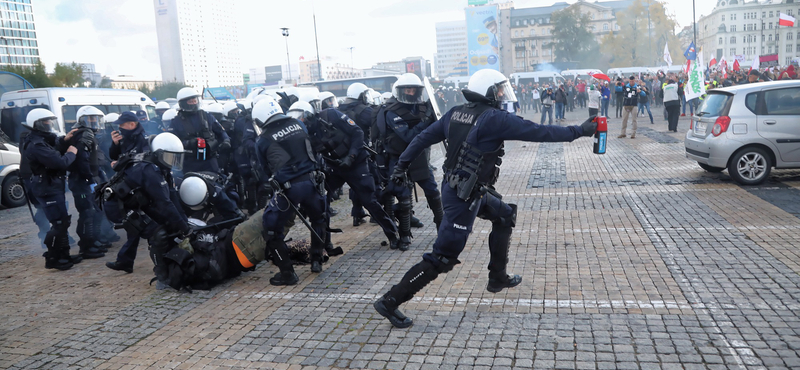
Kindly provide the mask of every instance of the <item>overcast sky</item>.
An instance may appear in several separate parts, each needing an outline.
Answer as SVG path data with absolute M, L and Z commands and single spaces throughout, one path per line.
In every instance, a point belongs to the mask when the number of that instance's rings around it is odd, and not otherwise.
M 320 55 L 338 57 L 343 63 L 350 63 L 350 46 L 356 68 L 367 68 L 380 61 L 393 61 L 412 56 L 422 56 L 432 61 L 436 51 L 435 22 L 462 20 L 467 0 L 315 0 L 239 0 L 241 20 L 238 24 L 241 41 L 243 72 L 253 68 L 286 63 L 286 48 L 278 27 L 290 27 L 289 55 L 294 63 L 302 56 L 309 60 L 315 56 L 312 10 L 316 13 Z M 160 79 L 160 69 L 155 24 L 154 4 L 152 0 L 33 0 L 40 54 L 49 71 L 58 62 L 94 63 L 98 72 L 107 76 L 130 75 L 150 79 Z M 681 28 L 692 23 L 692 0 L 667 0 L 667 8 L 674 13 Z M 702 15 L 710 13 L 716 1 L 712 0 L 696 0 L 697 20 Z M 553 0 L 516 0 L 515 7 L 547 6 L 557 2 Z M 567 0 L 572 4 L 578 0 Z

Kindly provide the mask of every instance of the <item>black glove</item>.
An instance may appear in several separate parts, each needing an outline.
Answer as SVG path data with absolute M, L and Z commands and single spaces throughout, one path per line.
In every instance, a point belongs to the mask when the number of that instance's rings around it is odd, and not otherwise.
M 266 183 L 261 183 L 259 187 L 258 192 L 260 194 L 265 195 L 271 198 L 274 192 L 273 188 L 270 184 Z
M 597 127 L 597 123 L 595 121 L 596 116 L 592 116 L 581 124 L 580 126 L 582 129 L 584 138 L 585 137 L 592 136 L 596 131 Z
M 396 184 L 400 185 L 404 185 L 408 183 L 409 181 L 407 173 L 407 170 L 399 166 L 395 166 L 393 173 L 390 176 L 390 181 L 394 182 Z
M 344 168 L 348 168 L 352 166 L 354 159 L 355 158 L 351 155 L 348 155 L 340 160 L 339 165 L 339 167 Z
M 197 138 L 192 138 L 183 141 L 184 148 L 188 150 L 192 150 L 193 151 L 197 149 Z
M 80 146 L 81 144 L 86 152 L 90 151 L 95 148 L 94 147 L 94 137 L 95 139 L 94 133 L 90 130 L 85 130 L 82 135 L 80 141 L 79 139 Z
M 219 146 L 219 148 L 222 152 L 231 148 L 231 145 L 230 140 L 224 140 Z

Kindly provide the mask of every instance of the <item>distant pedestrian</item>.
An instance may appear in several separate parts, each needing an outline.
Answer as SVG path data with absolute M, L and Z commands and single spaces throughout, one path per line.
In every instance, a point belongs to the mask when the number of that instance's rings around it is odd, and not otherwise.
M 600 107 L 601 93 L 597 90 L 593 84 L 588 86 L 588 101 L 587 103 L 590 117 L 597 116 Z
M 632 121 L 633 119 L 631 138 L 634 140 L 637 129 L 637 115 L 635 110 L 638 104 L 637 89 L 636 77 L 632 75 L 629 79 L 629 82 L 624 85 L 623 118 L 621 133 L 617 138 L 626 138 L 626 133 L 628 118 L 632 116 Z

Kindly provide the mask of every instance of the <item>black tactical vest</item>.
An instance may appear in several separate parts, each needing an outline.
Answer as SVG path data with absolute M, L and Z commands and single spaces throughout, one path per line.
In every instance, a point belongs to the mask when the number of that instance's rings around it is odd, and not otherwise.
M 391 111 L 398 115 L 408 126 L 410 129 L 414 127 L 427 117 L 427 104 L 418 104 L 419 111 L 414 115 L 404 104 L 395 101 L 386 106 L 383 116 L 378 118 L 383 120 L 385 125 L 385 111 Z M 409 144 L 401 139 L 391 130 L 387 130 L 385 127 L 381 131 L 385 132 L 384 145 L 386 151 L 390 154 L 399 156 Z
M 300 122 L 292 118 L 287 117 L 268 124 L 260 136 L 269 142 L 269 148 L 266 157 L 270 171 L 275 174 L 286 166 L 298 168 L 304 162 L 308 160 L 315 162 L 309 139 Z
M 459 187 L 459 198 L 465 199 L 470 195 L 475 185 L 493 185 L 497 180 L 501 158 L 504 154 L 503 144 L 493 151 L 484 152 L 465 142 L 467 137 L 474 128 L 480 116 L 493 107 L 485 104 L 470 103 L 453 109 L 449 123 L 447 152 L 443 168 L 452 188 Z
M 26 136 L 24 141 L 22 144 L 22 157 L 27 157 L 27 151 L 33 149 L 32 146 L 39 142 L 43 143 L 54 150 L 59 151 L 55 147 L 56 144 L 55 135 L 44 136 L 36 132 L 32 132 Z M 30 161 L 30 158 L 25 158 L 31 173 L 36 176 L 59 177 L 66 176 L 67 170 L 52 169 L 48 168 L 43 164 L 36 161 Z
M 350 137 L 330 123 L 317 116 L 315 126 L 316 130 L 311 140 L 315 152 L 319 153 L 328 158 L 333 159 L 341 159 L 348 155 L 351 143 Z

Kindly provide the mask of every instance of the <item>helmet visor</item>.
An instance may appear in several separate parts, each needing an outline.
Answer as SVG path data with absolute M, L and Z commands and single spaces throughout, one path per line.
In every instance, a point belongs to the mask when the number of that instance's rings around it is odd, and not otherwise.
M 494 85 L 495 101 L 500 102 L 516 102 L 518 101 L 510 83 L 507 79 L 506 81 Z
M 168 152 L 164 151 L 160 153 L 162 163 L 167 166 L 171 167 L 172 169 L 177 171 L 181 171 L 183 163 L 184 153 Z
M 94 115 L 89 115 L 85 116 L 82 116 L 79 121 L 79 126 L 89 128 L 95 131 L 99 131 L 101 127 L 105 125 L 105 120 L 104 116 Z
M 286 115 L 292 118 L 303 121 L 305 123 L 306 119 L 309 115 L 306 111 L 302 110 L 289 110 Z
M 408 85 L 404 86 L 395 86 L 395 92 L 396 98 L 399 102 L 407 104 L 419 104 L 425 101 L 424 86 Z
M 322 100 L 321 105 L 321 109 L 336 108 L 339 106 L 338 101 L 335 97 L 332 96 Z
M 191 96 L 179 101 L 179 108 L 184 111 L 193 112 L 199 110 L 200 102 L 198 96 Z
M 33 128 L 38 131 L 54 133 L 58 133 L 57 127 L 58 125 L 58 121 L 56 117 L 49 117 L 43 118 L 38 120 L 34 122 Z

